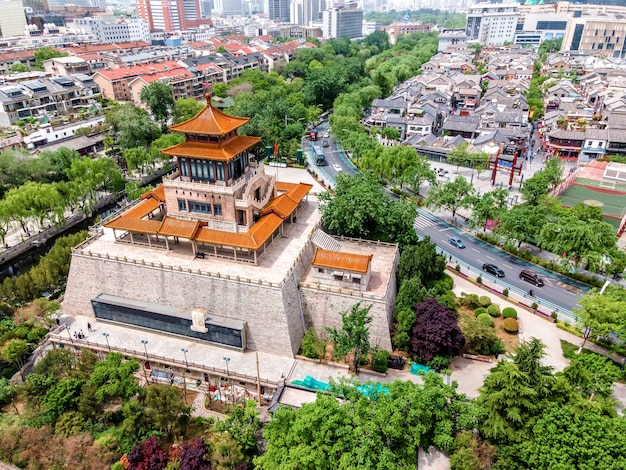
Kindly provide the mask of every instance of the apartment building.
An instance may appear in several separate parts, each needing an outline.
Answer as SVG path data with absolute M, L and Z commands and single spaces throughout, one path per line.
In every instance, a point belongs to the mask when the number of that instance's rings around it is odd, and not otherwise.
M 471 6 L 468 11 L 466 33 L 470 40 L 475 40 L 484 45 L 502 45 L 506 42 L 513 42 L 517 25 L 519 14 L 518 4 L 501 4 L 479 3 Z
M 328 38 L 341 38 L 346 37 L 352 39 L 362 37 L 363 11 L 357 7 L 357 3 L 338 4 L 323 12 L 323 37 Z
M 568 52 L 572 53 L 605 55 L 611 57 L 624 57 L 626 53 L 626 22 L 622 18 L 599 17 L 581 17 L 569 19 L 567 25 L 561 48 L 561 52 Z

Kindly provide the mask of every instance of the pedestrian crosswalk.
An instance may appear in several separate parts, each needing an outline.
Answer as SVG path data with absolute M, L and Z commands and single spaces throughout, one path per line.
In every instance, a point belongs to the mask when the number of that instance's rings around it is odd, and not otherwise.
M 413 225 L 413 226 L 416 230 L 421 229 L 426 229 L 426 228 L 437 224 L 438 223 L 429 218 L 422 215 L 418 215 L 415 219 Z

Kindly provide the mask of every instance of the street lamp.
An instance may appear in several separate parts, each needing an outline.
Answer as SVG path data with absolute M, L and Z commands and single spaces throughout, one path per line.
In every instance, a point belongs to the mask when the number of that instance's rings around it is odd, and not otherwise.
M 72 343 L 73 345 L 73 340 L 72 338 L 69 329 L 70 331 L 69 325 L 65 325 L 65 328 L 68 334 L 68 336 L 70 340 Z
M 111 349 L 108 338 L 110 336 L 109 333 L 105 332 L 102 333 L 102 334 L 105 338 L 107 345 L 108 349 L 111 350 Z
M 189 349 L 183 348 L 181 348 L 182 353 L 183 352 L 185 359 L 186 368 L 188 368 L 187 354 L 188 350 Z
M 288 121 L 292 121 L 297 122 L 304 120 L 304 118 L 300 118 L 296 120 L 292 118 L 288 118 L 286 114 L 285 117 L 285 129 L 288 125 Z
M 230 357 L 226 356 L 224 356 L 223 359 L 224 360 L 226 365 L 227 375 L 229 378 L 229 365 L 228 365 L 231 359 Z
M 142 339 L 141 342 L 143 344 L 145 352 L 146 357 L 148 360 L 148 356 L 147 347 L 148 341 Z

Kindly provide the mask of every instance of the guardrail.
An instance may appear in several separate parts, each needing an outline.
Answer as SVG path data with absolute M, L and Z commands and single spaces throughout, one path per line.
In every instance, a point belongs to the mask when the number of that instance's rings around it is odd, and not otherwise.
M 66 338 L 60 334 L 51 334 L 49 338 L 50 342 L 72 347 L 86 347 L 93 350 L 103 352 L 116 352 L 142 360 L 152 361 L 166 365 L 172 364 L 182 369 L 193 370 L 200 372 L 238 380 L 249 383 L 258 383 L 257 377 L 228 370 L 214 367 L 189 361 L 180 360 L 175 358 L 158 355 L 121 347 L 109 346 L 94 342 L 72 338 Z M 277 387 L 279 381 L 261 378 L 261 384 L 265 386 Z
M 482 271 L 457 258 L 448 252 L 438 247 L 436 247 L 437 252 L 445 257 L 448 266 L 453 269 L 459 267 L 458 273 L 466 277 L 476 279 L 481 276 L 482 281 L 482 285 L 500 294 L 506 289 L 508 290 L 508 298 L 527 307 L 537 304 L 536 311 L 546 316 L 551 316 L 552 312 L 556 312 L 558 319 L 573 323 L 577 320 L 577 316 L 571 311 L 540 297 L 532 296 L 527 292 L 515 286 L 511 285 L 502 279 L 496 277 Z

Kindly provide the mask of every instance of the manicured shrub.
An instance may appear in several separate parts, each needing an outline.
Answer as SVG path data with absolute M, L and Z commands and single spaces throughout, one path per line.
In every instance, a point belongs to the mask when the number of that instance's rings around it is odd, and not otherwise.
M 461 293 L 460 301 L 461 305 L 474 309 L 480 306 L 479 300 L 479 296 L 476 294 L 467 294 L 463 292 L 464 293 Z
M 480 316 L 479 315 L 488 313 L 486 308 L 482 307 L 478 307 L 480 308 L 476 308 L 474 312 L 476 317 Z
M 507 307 L 502 310 L 502 315 L 506 320 L 506 318 L 510 318 L 517 319 L 517 311 L 512 307 Z
M 531 305 L 531 309 L 536 310 L 538 309 L 538 304 L 535 302 L 534 301 Z
M 441 369 L 446 369 L 450 366 L 451 362 L 451 357 L 443 355 L 436 355 L 433 359 L 426 364 L 428 366 L 438 371 L 443 370 Z
M 490 316 L 495 317 L 501 316 L 500 315 L 500 306 L 496 304 L 492 304 L 487 307 L 487 312 Z
M 505 288 L 502 293 L 504 295 L 502 296 L 508 297 L 509 293 L 509 289 L 507 288 Z
M 479 302 L 480 306 L 487 308 L 491 303 L 491 301 L 490 297 L 486 296 L 480 296 L 479 298 Z
M 303 338 L 301 346 L 301 352 L 302 356 L 309 358 L 315 359 L 319 359 L 324 356 L 325 348 L 325 344 L 324 340 L 320 339 L 317 334 L 314 328 L 308 328 Z
M 387 371 L 388 365 L 389 352 L 381 349 L 375 352 L 372 356 L 372 369 L 377 372 L 384 373 Z
M 494 324 L 493 318 L 487 313 L 483 313 L 483 314 L 478 315 L 477 320 L 484 324 L 485 325 L 489 326 L 493 326 Z
M 482 276 L 478 276 L 478 279 L 477 277 L 476 281 L 478 284 L 482 284 L 483 282 Z
M 493 355 L 497 355 L 503 353 L 505 350 L 505 346 L 504 342 L 500 339 L 497 339 L 491 344 L 490 349 L 490 353 Z
M 518 322 L 516 319 L 512 318 L 506 318 L 503 323 L 503 328 L 506 332 L 511 333 L 517 333 L 518 331 Z

